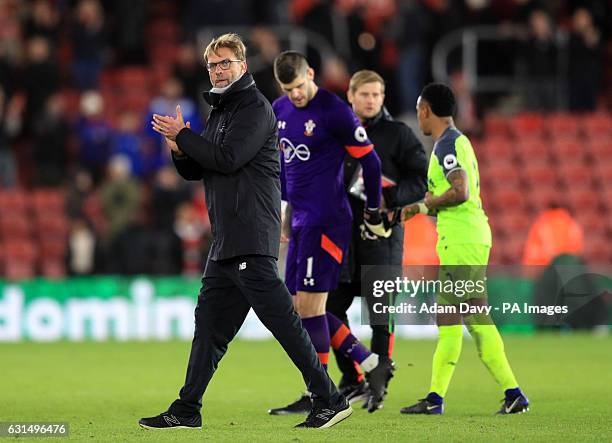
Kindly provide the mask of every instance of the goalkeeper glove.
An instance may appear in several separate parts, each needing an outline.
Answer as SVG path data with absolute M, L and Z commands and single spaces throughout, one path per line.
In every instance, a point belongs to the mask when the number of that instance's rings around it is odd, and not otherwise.
M 391 228 L 387 219 L 381 215 L 379 209 L 374 209 L 366 208 L 363 215 L 364 219 L 364 224 L 368 231 L 378 237 L 387 238 L 391 236 L 392 232 Z

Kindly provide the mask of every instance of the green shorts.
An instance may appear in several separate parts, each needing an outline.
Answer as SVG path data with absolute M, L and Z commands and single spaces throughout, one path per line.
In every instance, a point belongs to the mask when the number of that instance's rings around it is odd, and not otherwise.
M 438 303 L 447 304 L 458 304 L 474 298 L 487 298 L 486 273 L 490 250 L 489 245 L 471 244 L 457 244 L 449 245 L 437 244 L 437 251 L 440 261 L 439 273 L 438 277 L 441 283 L 442 290 L 438 292 Z

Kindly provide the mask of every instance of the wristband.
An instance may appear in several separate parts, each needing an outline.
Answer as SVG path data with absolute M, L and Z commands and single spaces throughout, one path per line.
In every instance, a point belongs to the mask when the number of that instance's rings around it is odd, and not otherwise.
M 427 214 L 429 213 L 429 209 L 428 208 L 424 203 L 421 202 L 417 203 L 417 204 L 419 211 L 420 214 Z

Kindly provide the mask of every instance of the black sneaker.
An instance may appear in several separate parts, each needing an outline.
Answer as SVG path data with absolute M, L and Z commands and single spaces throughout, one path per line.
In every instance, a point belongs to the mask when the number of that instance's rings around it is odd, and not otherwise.
M 305 393 L 296 401 L 284 407 L 279 408 L 269 409 L 268 412 L 271 415 L 279 415 L 302 414 L 307 414 L 311 412 L 312 408 L 312 398 L 309 393 Z
M 165 412 L 157 416 L 146 418 L 142 418 L 139 420 L 139 424 L 142 428 L 155 430 L 160 429 L 201 429 L 202 422 L 201 417 L 199 414 L 189 417 L 182 417 L 176 416 L 168 412 Z
M 337 386 L 337 388 L 340 394 L 346 397 L 346 393 L 351 392 L 355 386 L 357 385 L 361 382 L 356 379 L 352 377 L 348 378 L 343 375 L 340 380 Z
M 340 394 L 344 396 L 351 405 L 357 402 L 361 401 L 366 402 L 369 396 L 369 391 L 366 382 L 362 380 L 362 381 L 353 383 L 349 385 L 345 384 L 343 385 L 341 380 L 339 390 Z
M 319 400 L 315 400 L 313 403 L 313 407 L 305 421 L 295 426 L 295 428 L 317 428 L 321 429 L 331 427 L 350 416 L 353 411 L 350 405 L 346 399 L 342 396 L 342 400 L 337 407 L 330 407 Z
M 501 409 L 496 413 L 501 415 L 521 413 L 529 411 L 529 401 L 527 397 L 518 389 L 518 395 L 509 395 L 508 391 L 512 390 L 507 390 Z
M 414 414 L 437 415 L 443 414 L 444 410 L 443 403 L 443 399 L 434 393 L 430 393 L 426 398 L 418 400 L 420 401 L 413 405 L 401 408 L 400 412 L 403 414 Z
M 387 392 L 387 387 L 395 369 L 395 366 L 392 360 L 380 360 L 378 365 L 371 371 L 366 374 L 369 388 L 369 395 L 367 403 L 368 412 L 372 413 L 381 408 Z

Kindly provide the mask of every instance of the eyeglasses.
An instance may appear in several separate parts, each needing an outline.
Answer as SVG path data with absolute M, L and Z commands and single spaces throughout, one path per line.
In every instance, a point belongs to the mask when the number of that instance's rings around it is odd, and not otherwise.
M 227 70 L 230 68 L 230 64 L 233 62 L 241 62 L 244 60 L 235 60 L 225 59 L 217 63 L 211 62 L 207 62 L 206 65 L 207 70 L 212 72 L 215 71 L 217 66 L 220 66 L 222 70 Z

